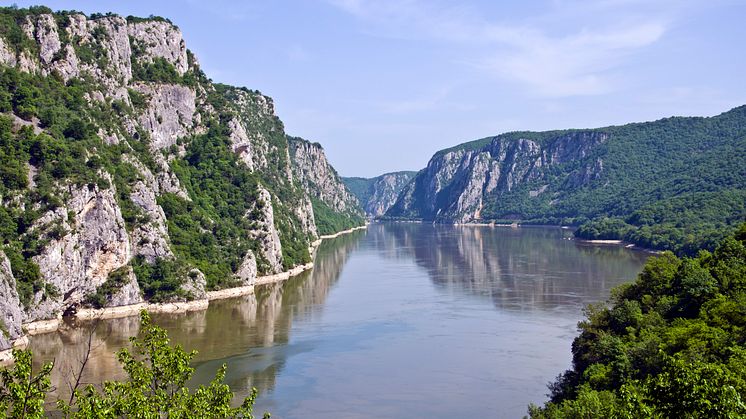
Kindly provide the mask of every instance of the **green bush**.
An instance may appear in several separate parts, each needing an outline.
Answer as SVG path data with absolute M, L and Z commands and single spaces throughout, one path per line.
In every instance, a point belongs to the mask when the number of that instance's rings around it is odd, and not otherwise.
M 84 303 L 95 308 L 104 308 L 110 301 L 112 296 L 116 294 L 121 288 L 127 284 L 129 280 L 130 270 L 130 266 L 126 266 L 116 269 L 109 273 L 107 280 L 100 286 L 96 289 L 95 293 L 90 294 L 85 298 Z
M 194 297 L 189 295 L 181 288 L 188 271 L 188 267 L 173 259 L 157 258 L 154 264 L 148 263 L 141 255 L 133 259 L 131 264 L 141 290 L 146 300 L 156 303 L 161 302 L 166 302 L 176 299 L 185 299 L 190 300 Z

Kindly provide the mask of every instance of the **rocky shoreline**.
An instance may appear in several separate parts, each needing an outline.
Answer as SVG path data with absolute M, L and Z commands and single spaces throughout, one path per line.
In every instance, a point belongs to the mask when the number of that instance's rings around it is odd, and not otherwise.
M 209 307 L 209 301 L 232 298 L 252 294 L 255 286 L 285 281 L 304 272 L 313 268 L 313 261 L 276 274 L 257 277 L 252 285 L 230 288 L 207 292 L 204 299 L 182 302 L 158 303 L 145 303 L 97 309 L 91 308 L 81 308 L 74 315 L 75 319 L 84 320 L 112 319 L 139 315 L 143 309 L 151 313 L 181 313 L 205 310 Z M 24 335 L 13 342 L 13 348 L 25 348 L 29 343 L 28 336 L 57 332 L 63 320 L 61 315 L 54 319 L 41 320 L 23 324 Z M 367 228 L 368 224 L 328 235 L 323 235 L 311 243 L 310 250 L 313 255 L 324 239 L 331 239 L 363 229 Z M 0 365 L 12 364 L 12 348 L 0 352 Z

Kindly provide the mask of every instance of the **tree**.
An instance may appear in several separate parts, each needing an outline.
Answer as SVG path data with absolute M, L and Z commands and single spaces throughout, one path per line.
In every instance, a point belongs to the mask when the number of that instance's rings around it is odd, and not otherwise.
M 224 381 L 226 366 L 222 366 L 211 383 L 191 391 L 186 384 L 195 372 L 190 363 L 197 352 L 188 352 L 179 346 L 172 346 L 165 330 L 153 324 L 147 312 L 143 311 L 141 315 L 141 336 L 130 338 L 132 348 L 119 350 L 117 357 L 128 377 L 126 381 L 108 381 L 99 386 L 88 385 L 82 389 L 76 387 L 70 401 L 59 400 L 56 405 L 65 418 L 120 418 L 125 417 L 148 418 L 253 418 L 253 406 L 257 393 L 256 389 L 236 408 L 231 407 L 233 393 Z M 12 368 L 0 371 L 2 382 L 0 389 L 0 412 L 15 418 L 40 418 L 44 416 L 44 400 L 51 387 L 49 376 L 53 368 L 53 363 L 46 364 L 38 374 L 34 375 L 32 371 L 32 355 L 30 351 L 14 351 L 16 363 Z
M 44 401 L 46 395 L 51 389 L 50 373 L 53 367 L 53 363 L 45 364 L 39 374 L 34 374 L 32 368 L 32 355 L 30 351 L 13 350 L 13 356 L 16 362 L 12 368 L 0 371 L 0 379 L 2 383 L 0 390 L 0 413 L 4 413 L 10 417 L 19 418 L 44 418 Z
M 185 385 L 195 371 L 190 365 L 196 351 L 187 352 L 179 346 L 171 346 L 166 331 L 152 323 L 148 313 L 144 311 L 141 314 L 141 337 L 131 337 L 132 350 L 125 348 L 118 352 L 118 358 L 129 378 L 126 382 L 105 382 L 100 390 L 91 385 L 76 393 L 73 403 L 59 402 L 58 406 L 67 417 L 78 418 L 152 417 L 205 418 L 232 417 L 253 418 L 252 409 L 257 394 L 255 388 L 238 408 L 231 408 L 232 393 L 227 384 L 223 383 L 226 369 L 224 364 L 218 371 L 213 381 L 207 386 L 201 386 L 192 393 Z

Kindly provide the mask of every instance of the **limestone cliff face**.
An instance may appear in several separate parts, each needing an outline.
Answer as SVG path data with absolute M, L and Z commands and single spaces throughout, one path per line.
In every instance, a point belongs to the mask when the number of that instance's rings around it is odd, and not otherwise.
M 579 131 L 554 136 L 550 133 L 540 140 L 525 138 L 518 134 L 503 135 L 492 138 L 477 145 L 467 144 L 437 153 L 428 164 L 401 192 L 396 202 L 387 212 L 386 216 L 424 219 L 433 221 L 465 223 L 498 219 L 521 219 L 530 214 L 524 209 L 533 205 L 553 206 L 562 198 L 560 190 L 567 184 L 577 187 L 586 186 L 603 175 L 603 160 L 592 153 L 610 137 L 606 133 L 594 131 Z M 529 204 L 512 204 L 525 199 Z M 509 199 L 510 205 L 504 204 Z
M 150 136 L 152 148 L 160 151 L 174 145 L 178 139 L 186 136 L 191 133 L 195 125 L 196 99 L 196 91 L 186 86 L 160 84 L 150 85 L 138 84 L 133 87 L 147 98 L 147 107 L 138 119 L 138 125 L 144 129 Z
M 279 151 L 278 143 L 272 141 L 273 134 L 282 134 L 282 126 L 275 114 L 273 100 L 257 92 L 241 89 L 235 89 L 230 92 L 235 110 L 235 116 L 229 121 L 230 139 L 233 145 L 233 149 L 241 158 L 251 171 L 261 171 L 266 169 L 270 163 L 278 163 L 278 161 L 272 161 L 271 156 Z M 285 161 L 283 171 L 289 179 L 290 168 Z
M 416 174 L 416 172 L 406 171 L 387 173 L 374 178 L 361 178 L 357 177 L 343 178 L 344 183 L 352 193 L 356 196 L 363 207 L 366 214 L 369 218 L 377 218 L 383 216 L 386 212 L 396 201 L 400 193 Z
M 47 288 L 36 291 L 27 312 L 28 321 L 51 318 L 63 311 L 66 305 L 77 303 L 105 282 L 110 272 L 127 264 L 132 256 L 132 248 L 119 207 L 115 198 L 115 190 L 111 188 L 103 190 L 94 185 L 72 189 L 70 198 L 64 207 L 60 207 L 43 215 L 33 227 L 50 237 L 50 242 L 34 260 L 38 265 L 45 282 L 53 287 L 56 292 L 50 292 Z M 48 232 L 49 225 L 61 226 L 62 232 Z
M 293 137 L 289 141 L 293 175 L 308 193 L 320 200 L 337 212 L 350 213 L 358 215 L 362 215 L 359 202 L 349 191 L 345 186 L 341 178 L 327 160 L 322 147 L 316 143 Z
M 13 267 L 5 254 L 0 251 L 0 300 L 2 305 L 0 351 L 22 335 L 20 323 L 53 318 L 79 305 L 107 284 L 106 306 L 117 306 L 143 302 L 142 279 L 136 276 L 135 263 L 153 264 L 182 257 L 172 238 L 174 226 L 184 227 L 164 210 L 163 199 L 175 196 L 189 207 L 204 200 L 183 176 L 184 160 L 194 140 L 221 124 L 218 138 L 224 139 L 249 176 L 254 202 L 249 204 L 242 251 L 244 256 L 231 266 L 234 285 L 252 285 L 257 275 L 275 273 L 308 260 L 307 245 L 319 235 L 312 198 L 319 198 L 337 213 L 361 213 L 355 199 L 344 187 L 319 148 L 311 147 L 300 150 L 286 136 L 271 99 L 257 91 L 212 83 L 200 70 L 197 60 L 187 49 L 180 30 L 165 19 L 130 19 L 109 15 L 92 18 L 76 13 L 55 14 L 20 10 L 11 12 L 25 39 L 22 44 L 0 35 L 0 70 L 7 66 L 38 77 L 54 77 L 67 83 L 79 83 L 84 91 L 82 100 L 92 113 L 80 116 L 101 141 L 83 152 L 100 181 L 57 179 L 49 186 L 56 205 L 47 205 L 34 194 L 40 169 L 29 161 L 27 189 L 0 193 L 1 204 L 15 213 L 38 211 L 32 225 L 17 242 L 32 236 L 40 248 L 34 250 L 30 261 L 39 266 L 40 277 L 30 298 L 19 298 Z M 183 274 L 180 296 L 204 298 L 207 285 L 206 275 L 191 266 Z M 16 132 L 24 126 L 32 126 L 34 134 L 53 134 L 36 117 L 24 120 L 21 114 L 8 113 Z M 117 147 L 106 166 L 93 161 L 105 147 Z M 201 213 L 199 233 L 213 224 L 217 213 Z M 116 283 L 112 291 L 112 274 L 116 272 Z
M 13 54 L 6 40 L 0 41 L 0 62 L 26 72 L 43 76 L 55 75 L 65 81 L 77 78 L 88 78 L 91 82 L 85 98 L 92 104 L 117 99 L 137 111 L 121 117 L 120 123 L 99 128 L 99 136 L 108 144 L 117 144 L 129 137 L 147 136 L 157 170 L 155 174 L 131 154 L 122 157 L 139 172 L 140 179 L 130 186 L 130 199 L 148 222 L 139 223 L 131 232 L 126 229 L 115 185 L 103 188 L 93 184 L 86 186 L 58 184 L 59 192 L 65 197 L 63 205 L 42 215 L 34 224 L 32 232 L 46 238 L 46 244 L 33 259 L 38 266 L 45 286 L 37 290 L 24 310 L 24 322 L 52 318 L 81 302 L 106 282 L 110 273 L 129 264 L 133 257 L 141 256 L 151 263 L 160 258 L 172 258 L 166 218 L 156 199 L 163 193 L 173 193 L 189 198 L 161 151 L 198 131 L 197 88 L 188 86 L 135 80 L 133 68 L 161 59 L 172 66 L 180 76 L 190 70 L 185 45 L 179 29 L 164 21 L 145 21 L 130 23 L 124 18 L 113 16 L 90 19 L 81 14 L 60 15 L 27 15 L 20 25 L 29 40 L 36 41 L 38 56 L 24 50 Z M 130 268 L 127 281 L 108 300 L 108 305 L 126 305 L 144 301 L 137 282 Z M 144 99 L 142 104 L 132 104 L 130 92 L 137 92 Z M 104 172 L 102 176 L 112 184 L 112 177 Z
M 21 327 L 23 319 L 23 313 L 16 288 L 16 282 L 12 272 L 10 262 L 4 252 L 0 251 L 0 351 L 5 350 L 10 348 L 15 340 L 21 337 L 23 334 Z
M 268 266 L 261 270 L 268 273 L 277 273 L 282 271 L 282 244 L 278 233 L 275 227 L 274 212 L 271 194 L 265 189 L 261 188 L 259 192 L 259 197 L 255 204 L 255 210 L 260 214 L 255 223 L 255 228 L 248 233 L 260 243 L 261 253 Z M 249 261 L 249 265 L 241 267 L 251 269 Z
M 232 149 L 250 171 L 262 177 L 266 184 L 274 184 L 290 189 L 302 187 L 294 180 L 294 162 L 291 158 L 292 143 L 287 140 L 282 123 L 275 113 L 273 100 L 257 91 L 245 89 L 228 88 L 221 86 L 230 100 L 231 117 L 228 123 L 230 141 Z M 298 219 L 300 229 L 307 237 L 314 239 L 318 234 L 309 194 L 305 193 L 286 198 L 286 204 Z M 269 264 L 274 267 L 266 273 L 276 273 L 281 265 L 280 261 Z M 269 206 L 281 204 L 276 200 L 268 199 Z M 268 254 L 273 252 L 272 248 L 264 247 L 263 253 Z M 275 167 L 278 170 L 268 170 Z

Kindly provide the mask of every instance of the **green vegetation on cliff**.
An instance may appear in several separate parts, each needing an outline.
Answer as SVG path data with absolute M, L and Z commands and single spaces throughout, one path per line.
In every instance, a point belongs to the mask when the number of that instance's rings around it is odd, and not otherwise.
M 533 418 L 605 417 L 609 418 L 646 417 L 662 418 L 673 417 L 733 418 L 746 416 L 746 269 L 746 224 L 736 234 L 721 241 L 713 253 L 702 251 L 697 257 L 680 259 L 670 253 L 649 260 L 636 282 L 621 286 L 613 292 L 609 307 L 598 305 L 589 307 L 586 320 L 579 324 L 580 334 L 573 343 L 573 368 L 561 375 L 551 386 L 551 401 L 541 408 L 533 406 L 529 409 Z
M 191 298 L 181 288 L 196 267 L 205 275 L 207 290 L 236 285 L 234 273 L 252 250 L 260 275 L 310 262 L 308 246 L 313 234 L 310 198 L 292 177 L 287 138 L 271 99 L 256 91 L 211 82 L 199 68 L 196 58 L 186 49 L 179 30 L 164 18 L 122 18 L 110 13 L 86 16 L 76 11 L 52 12 L 48 7 L 0 8 L 0 187 L 0 245 L 10 261 L 20 299 L 25 306 L 50 297 L 67 305 L 70 288 L 89 288 L 87 283 L 55 285 L 45 250 L 54 245 L 61 247 L 67 260 L 74 259 L 69 253 L 107 244 L 86 242 L 69 246 L 88 226 L 92 230 L 107 222 L 107 229 L 131 241 L 115 251 L 116 266 L 134 271 L 143 295 L 152 301 Z M 331 208 L 318 206 L 320 229 L 326 235 L 348 227 L 356 220 Z M 100 290 L 91 290 L 84 303 L 101 307 L 123 283 L 111 280 Z M 101 201 L 84 212 L 70 210 L 72 200 L 87 194 Z M 82 262 L 70 267 L 84 281 L 89 281 Z M 79 221 L 93 208 L 98 218 L 91 223 Z M 275 240 L 270 251 L 266 239 L 270 232 Z M 264 254 L 275 251 L 271 264 Z M 163 38 L 163 43 L 152 42 L 151 36 Z
M 360 226 L 364 223 L 362 217 L 352 214 L 336 212 L 320 199 L 312 196 L 311 200 L 314 212 L 315 220 L 319 235 L 329 235 L 352 228 Z
M 418 174 L 409 195 L 403 196 L 387 215 L 441 221 L 520 221 L 524 223 L 578 225 L 578 237 L 598 239 L 619 238 L 647 247 L 691 255 L 702 247 L 711 250 L 717 242 L 732 232 L 746 217 L 746 105 L 713 117 L 673 117 L 655 121 L 594 129 L 539 132 L 515 132 L 467 143 L 436 153 L 427 168 Z M 482 203 L 462 207 L 463 203 L 481 194 Z M 439 190 L 432 190 L 432 185 L 441 185 Z
M 44 213 L 61 207 L 68 194 L 62 184 L 107 189 L 114 183 L 122 215 L 129 228 L 143 222 L 140 210 L 129 199 L 129 185 L 138 178 L 133 167 L 121 158 L 128 152 L 141 157 L 146 146 L 139 140 L 131 139 L 129 144 L 110 145 L 96 135 L 97 129 L 104 127 L 114 118 L 123 117 L 131 111 L 127 106 L 115 101 L 90 104 L 83 97 L 93 86 L 77 78 L 66 83 L 54 77 L 45 77 L 21 72 L 13 68 L 0 68 L 0 111 L 5 113 L 0 116 L 0 197 L 7 200 L 0 208 L 0 236 L 5 252 L 9 257 L 22 301 L 28 304 L 33 293 L 45 288 L 37 267 L 32 260 L 51 239 L 56 239 L 66 234 L 67 230 L 60 223 L 32 228 L 34 224 Z M 38 126 L 21 118 L 37 121 Z

